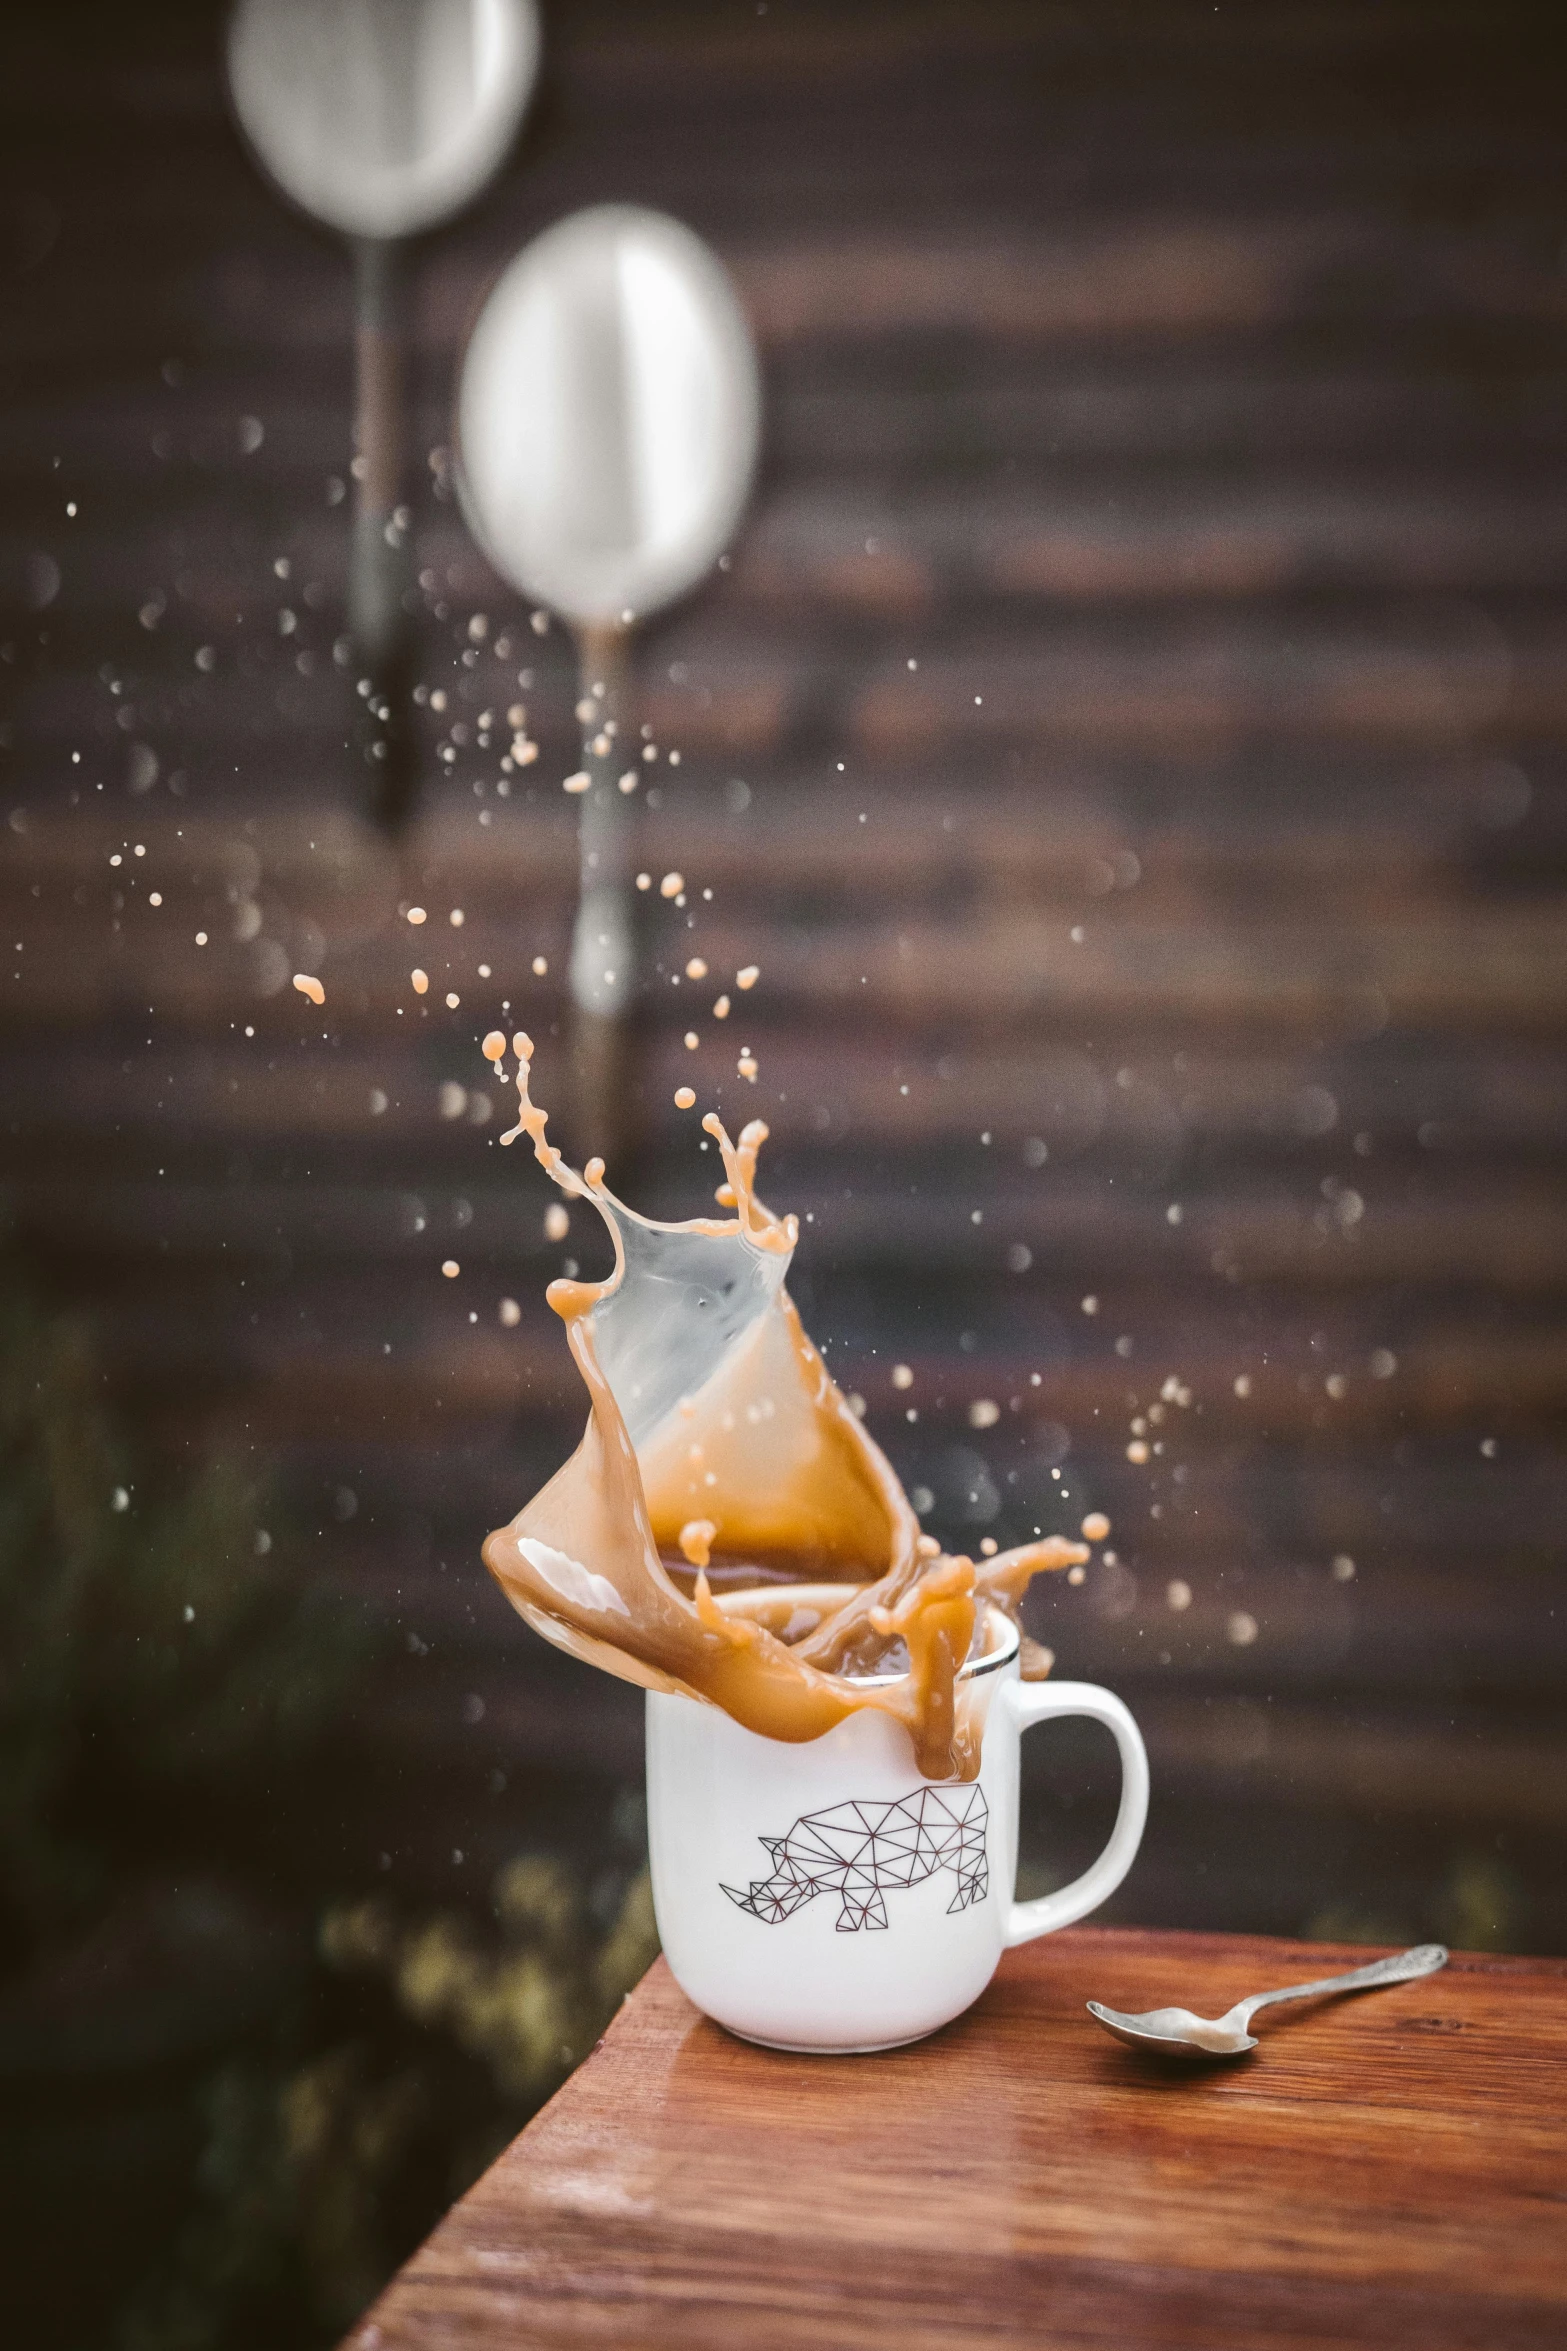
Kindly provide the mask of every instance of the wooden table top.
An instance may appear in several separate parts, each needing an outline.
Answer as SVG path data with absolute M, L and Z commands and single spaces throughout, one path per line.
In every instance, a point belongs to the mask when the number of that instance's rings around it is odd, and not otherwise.
M 810 2059 L 763 2052 L 730 2038 L 691 2007 L 658 1961 L 588 2061 L 438 2228 L 349 2338 L 356 2351 L 532 2350 L 534 2346 L 950 2351 L 956 2346 L 1190 2346 L 1192 2351 L 1419 2346 L 1421 2351 L 1558 2351 L 1567 2338 L 1567 1962 L 1459 1955 L 1434 1979 L 1259 2019 L 1263 2047 L 1240 2064 L 1188 2072 L 1150 2067 L 1094 2027 L 1082 2010 L 1089 1995 L 1133 2012 L 1174 1999 L 1216 2014 L 1242 1994 L 1365 1962 L 1364 1948 L 1081 1927 L 1010 1953 L 978 2006 L 929 2042 L 869 2058 Z

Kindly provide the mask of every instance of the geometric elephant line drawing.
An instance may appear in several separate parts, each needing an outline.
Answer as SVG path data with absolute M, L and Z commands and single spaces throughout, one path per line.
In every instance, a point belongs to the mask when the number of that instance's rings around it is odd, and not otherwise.
M 985 1899 L 989 1890 L 985 1839 L 989 1808 L 978 1784 L 941 1789 L 926 1785 L 895 1801 L 849 1801 L 799 1818 L 784 1836 L 759 1838 L 774 1863 L 771 1874 L 742 1891 L 721 1882 L 721 1888 L 736 1905 L 770 1926 L 779 1924 L 824 1891 L 839 1895 L 838 1933 L 888 1927 L 884 1894 L 919 1884 L 941 1869 L 951 1869 L 958 1880 L 949 1915 Z

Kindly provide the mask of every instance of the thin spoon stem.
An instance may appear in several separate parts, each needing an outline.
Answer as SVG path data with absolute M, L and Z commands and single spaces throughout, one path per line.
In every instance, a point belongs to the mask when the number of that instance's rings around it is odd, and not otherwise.
M 1322 1995 L 1350 1992 L 1418 1978 L 1438 1970 L 1447 1960 L 1447 1951 L 1440 1945 L 1420 1946 L 1347 1973 L 1258 1994 L 1239 2002 L 1229 2013 L 1229 2018 L 1242 2026 L 1260 2009 L 1269 2005 Z
M 381 821 L 396 829 L 411 812 L 417 786 L 416 747 L 408 713 L 412 658 L 412 633 L 405 598 L 413 574 L 406 514 L 401 513 L 407 443 L 401 249 L 389 239 L 354 239 L 356 398 L 356 494 L 347 616 L 360 676 L 368 677 L 371 694 L 359 706 L 363 754 L 374 772 L 373 803 Z
M 613 1167 L 629 1141 L 632 1126 L 624 1081 L 625 1024 L 636 981 L 636 947 L 632 874 L 635 818 L 630 796 L 619 789 L 618 776 L 637 767 L 637 747 L 627 728 L 628 631 L 619 627 L 583 628 L 578 633 L 579 705 L 584 713 L 581 771 L 591 780 L 579 803 L 579 895 L 570 962 L 573 1079 L 572 1140 L 580 1160 L 596 1153 Z

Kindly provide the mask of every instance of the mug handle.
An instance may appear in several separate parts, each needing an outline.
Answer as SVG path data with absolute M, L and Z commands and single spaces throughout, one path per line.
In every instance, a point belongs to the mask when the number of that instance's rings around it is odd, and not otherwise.
M 1145 1746 L 1134 1719 L 1121 1699 L 1103 1688 L 1085 1683 L 1009 1681 L 998 1694 L 1012 1709 L 1019 1733 L 1046 1719 L 1079 1714 L 1106 1725 L 1115 1737 L 1121 1758 L 1122 1788 L 1117 1818 L 1106 1846 L 1089 1868 L 1065 1887 L 1027 1902 L 1012 1901 L 1005 1933 L 1005 1947 L 1011 1948 L 1077 1921 L 1099 1906 L 1123 1881 L 1136 1855 L 1146 1821 L 1149 1799 L 1149 1773 Z

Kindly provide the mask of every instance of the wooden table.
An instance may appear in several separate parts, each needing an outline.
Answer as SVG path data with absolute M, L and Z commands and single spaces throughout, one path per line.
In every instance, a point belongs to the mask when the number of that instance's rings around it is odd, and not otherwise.
M 873 2058 L 816 2060 L 765 2053 L 733 2040 L 696 2013 L 657 1962 L 591 2058 L 440 2226 L 349 2338 L 356 2351 L 555 2346 L 934 2351 L 1003 2344 L 1228 2351 L 1359 2345 L 1388 2351 L 1560 2351 L 1567 2338 L 1567 1962 L 1460 1956 L 1436 1979 L 1261 2020 L 1263 2048 L 1242 2064 L 1190 2072 L 1150 2068 L 1096 2029 L 1082 2011 L 1090 1994 L 1131 2011 L 1180 1998 L 1216 2013 L 1244 1993 L 1364 1962 L 1364 1949 L 1083 1927 L 1010 1954 L 977 2008 L 926 2044 Z

